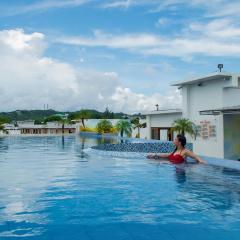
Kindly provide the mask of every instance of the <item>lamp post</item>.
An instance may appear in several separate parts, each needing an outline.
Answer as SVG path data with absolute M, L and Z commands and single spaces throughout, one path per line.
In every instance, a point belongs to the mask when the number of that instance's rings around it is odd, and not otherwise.
M 223 64 L 218 64 L 218 68 L 220 72 L 222 72 L 223 66 Z
M 158 104 L 154 105 L 156 106 L 156 110 L 159 111 L 159 105 Z

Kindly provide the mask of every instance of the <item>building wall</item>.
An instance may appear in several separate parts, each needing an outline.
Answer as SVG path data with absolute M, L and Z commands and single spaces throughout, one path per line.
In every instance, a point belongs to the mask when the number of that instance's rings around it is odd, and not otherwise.
M 175 120 L 181 118 L 182 116 L 182 114 L 180 113 L 167 113 L 169 114 L 164 114 L 148 115 L 146 119 L 147 123 L 147 138 L 150 139 L 151 139 L 151 129 L 152 127 L 165 128 L 170 128 Z
M 21 133 L 22 132 L 18 129 L 5 129 L 7 130 L 7 134 L 12 135 L 20 135 Z
M 223 90 L 223 107 L 229 107 L 233 106 L 240 105 L 240 88 L 226 88 L 224 89 Z
M 224 158 L 236 160 L 240 159 L 240 114 L 231 114 L 227 115 L 224 115 Z
M 196 138 L 196 139 L 191 138 L 191 142 L 193 143 L 193 148 L 195 153 L 200 155 L 204 155 L 206 156 L 223 158 L 224 157 L 223 136 L 223 115 L 220 115 L 216 116 L 199 116 L 199 118 L 192 121 L 199 127 L 201 127 L 200 133 Z M 211 134 L 211 130 L 212 128 L 216 129 L 214 130 L 215 134 Z
M 223 88 L 226 84 L 224 80 L 220 80 L 218 81 L 213 81 L 205 82 L 200 86 L 198 86 L 198 84 L 183 86 L 183 94 L 187 94 L 187 97 L 183 95 L 183 100 L 188 102 L 183 103 L 184 110 L 184 114 L 186 112 L 186 116 L 189 118 L 194 119 L 198 119 L 199 115 L 199 111 L 203 110 L 221 108 L 223 107 Z M 187 108 L 187 111 L 184 109 Z
M 44 128 L 36 128 L 38 129 L 30 128 L 24 128 L 22 129 L 21 130 L 21 134 L 32 134 L 36 135 L 41 134 L 62 134 L 62 129 L 60 128 L 50 128 L 52 129 Z M 64 134 L 72 134 L 76 133 L 76 129 L 74 128 L 65 128 L 64 130 Z
M 181 88 L 183 104 L 183 113 L 182 117 L 187 118 L 194 122 L 197 126 L 198 132 L 196 139 L 189 136 L 187 136 L 188 141 L 193 143 L 194 152 L 200 155 L 210 156 L 215 157 L 236 159 L 239 154 L 239 149 L 240 147 L 238 143 L 240 142 L 239 136 L 240 134 L 239 127 L 236 127 L 236 121 L 239 121 L 236 116 L 232 117 L 220 114 L 215 116 L 211 115 L 200 115 L 200 111 L 207 110 L 221 109 L 225 107 L 230 107 L 240 105 L 240 80 L 237 76 L 233 76 L 232 79 L 223 77 L 213 80 L 200 83 L 184 85 Z M 147 117 L 148 127 L 148 138 L 151 138 L 151 127 L 160 127 L 165 125 L 168 126 L 174 121 L 174 115 L 148 115 Z M 235 137 L 230 137 L 233 132 Z
M 183 109 L 184 117 L 188 118 L 196 124 L 200 130 L 200 133 L 196 139 L 194 139 L 188 136 L 188 137 L 193 144 L 193 148 L 195 153 L 202 155 L 224 158 L 223 137 L 223 116 L 200 115 L 199 111 L 205 110 L 214 109 L 223 107 L 223 87 L 229 82 L 222 79 L 222 80 L 206 82 L 199 86 L 196 84 L 185 86 L 183 88 L 183 94 L 187 94 L 187 96 L 183 96 L 183 100 L 188 101 L 183 104 L 187 109 Z M 216 134 L 212 135 L 210 130 L 214 128 Z
M 163 127 L 169 128 L 171 127 L 174 121 L 174 120 L 178 119 L 182 117 L 182 114 L 180 113 L 168 113 L 170 114 L 165 114 L 151 115 L 151 120 L 150 118 L 151 123 L 151 127 L 160 127 L 161 129 L 161 127 L 165 128 Z

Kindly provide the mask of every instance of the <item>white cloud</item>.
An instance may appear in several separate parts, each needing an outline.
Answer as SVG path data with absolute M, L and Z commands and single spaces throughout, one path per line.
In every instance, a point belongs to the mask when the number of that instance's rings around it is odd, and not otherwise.
M 170 97 L 174 96 L 179 97 L 176 93 L 163 96 L 156 94 L 149 96 L 136 93 L 129 89 L 124 88 L 117 73 L 111 72 L 84 71 L 64 62 L 44 56 L 44 51 L 47 46 L 44 34 L 36 33 L 27 34 L 21 29 L 12 30 L 0 31 L 0 79 L 1 83 L 0 88 L 0 93 L 1 111 L 6 111 L 18 109 L 38 109 L 43 108 L 44 104 L 48 104 L 52 108 L 60 110 L 76 110 L 82 108 L 95 108 L 101 110 L 108 106 L 115 111 L 119 111 L 132 112 L 153 109 L 156 103 L 161 104 L 166 107 L 171 104 L 174 105 L 175 101 Z
M 78 37 L 62 37 L 56 40 L 56 41 L 60 43 L 76 45 L 92 47 L 96 47 L 100 46 L 114 48 L 130 49 L 139 48 L 137 47 L 142 48 L 151 46 L 155 46 L 161 44 L 161 38 L 154 35 L 146 34 L 123 34 L 119 35 L 107 34 L 101 31 L 97 30 L 94 31 L 94 35 L 92 38 Z
M 0 32 L 0 40 L 2 44 L 6 47 L 10 49 L 15 50 L 15 52 L 20 54 L 22 52 L 34 53 L 34 54 L 38 53 L 42 54 L 41 53 L 47 46 L 46 42 L 44 42 L 44 35 L 41 33 L 37 33 L 37 32 L 30 34 L 24 34 L 23 30 L 22 29 L 18 29 L 16 30 L 4 30 Z
M 24 5 L 10 5 L 7 7 L 0 7 L 1 12 L 0 15 L 8 16 L 12 16 L 16 15 L 23 14 L 30 12 L 34 12 L 45 11 L 51 9 L 61 8 L 70 7 L 74 7 L 82 5 L 91 1 L 92 0 L 44 0 L 42 1 L 37 1 L 33 3 Z
M 131 0 L 124 0 L 120 1 L 116 1 L 108 3 L 105 3 L 101 6 L 104 8 L 120 8 L 118 7 L 123 8 L 127 8 L 134 2 Z
M 104 0 L 102 4 L 101 2 L 101 7 L 106 8 L 114 9 L 115 8 L 126 9 L 135 6 L 143 6 L 147 5 L 149 6 L 156 5 L 160 4 L 162 0 L 116 0 L 112 1 L 106 0 L 105 2 Z
M 209 11 L 209 15 L 213 17 L 224 17 L 228 16 L 231 17 L 235 16 L 239 16 L 239 12 L 240 4 L 239 0 L 230 0 L 232 1 L 226 0 L 220 0 L 216 2 L 215 8 L 211 8 Z
M 205 0 L 194 0 L 190 2 L 186 0 L 111 0 L 113 1 L 106 0 L 101 6 L 105 8 L 128 8 L 138 6 L 145 6 L 154 7 L 153 9 L 152 7 L 152 12 L 156 12 L 161 11 L 167 8 L 174 6 L 179 6 L 185 4 L 189 4 L 190 6 L 206 4 L 207 1 Z M 220 1 L 222 0 L 218 0 L 216 1 Z
M 160 18 L 159 18 L 155 25 L 158 29 L 159 28 L 168 24 L 169 24 L 170 20 L 168 18 L 162 17 Z
M 159 104 L 160 109 L 168 108 L 181 108 L 181 96 L 179 91 L 168 92 L 167 95 L 164 96 L 158 93 L 154 94 L 151 96 L 145 96 L 144 94 L 140 94 L 132 92 L 132 90 L 128 88 L 118 87 L 115 92 L 111 98 L 115 101 L 120 109 L 125 109 L 127 108 L 132 110 L 130 111 L 147 111 L 155 109 L 155 104 Z
M 234 38 L 238 37 L 239 39 L 240 35 L 240 26 L 236 24 L 236 23 L 233 19 L 227 18 L 221 18 L 219 19 L 215 19 L 205 24 L 203 23 L 192 23 L 190 26 L 190 30 L 191 30 L 196 33 L 196 32 L 204 36 L 209 37 L 215 38 L 230 39 L 234 40 Z
M 188 27 L 174 36 L 169 36 L 145 33 L 133 34 L 110 34 L 99 31 L 95 31 L 93 36 L 87 38 L 83 36 L 73 37 L 63 37 L 56 40 L 58 42 L 66 44 L 76 45 L 90 47 L 103 47 L 115 49 L 122 49 L 139 54 L 170 56 L 185 59 L 191 59 L 193 55 L 218 56 L 240 57 L 240 27 L 232 21 L 228 19 L 217 20 L 213 20 L 206 23 L 201 23 L 197 22 L 193 23 Z
M 230 17 L 239 15 L 239 11 L 240 5 L 239 0 L 215 0 L 211 1 L 207 0 L 190 0 L 192 1 L 186 0 L 110 0 L 112 1 L 106 0 L 101 6 L 104 8 L 109 8 L 113 9 L 118 8 L 123 9 L 127 9 L 131 7 L 142 6 L 146 6 L 150 9 L 149 12 L 152 13 L 160 12 L 168 10 L 173 10 L 175 11 L 180 9 L 184 6 L 185 8 L 194 9 L 202 9 L 206 12 L 206 16 L 215 17 L 223 17 L 228 16 Z

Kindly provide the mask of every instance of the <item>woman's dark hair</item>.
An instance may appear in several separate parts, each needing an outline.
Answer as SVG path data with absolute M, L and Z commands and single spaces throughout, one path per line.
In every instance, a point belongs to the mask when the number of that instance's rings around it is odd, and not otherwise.
M 187 142 L 186 139 L 186 137 L 180 134 L 178 134 L 177 137 L 178 140 L 181 144 L 183 148 L 184 148 Z M 177 147 L 176 147 L 173 152 L 174 153 L 177 151 Z

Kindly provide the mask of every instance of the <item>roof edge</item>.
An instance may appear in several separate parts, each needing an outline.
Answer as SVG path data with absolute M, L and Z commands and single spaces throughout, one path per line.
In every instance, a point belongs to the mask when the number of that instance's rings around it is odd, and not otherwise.
M 193 77 L 192 79 L 180 81 L 173 82 L 169 85 L 174 86 L 180 86 L 193 84 L 199 82 L 203 82 L 207 81 L 214 80 L 218 77 L 231 77 L 236 76 L 240 77 L 240 74 L 238 73 L 222 72 L 215 72 L 203 76 Z

